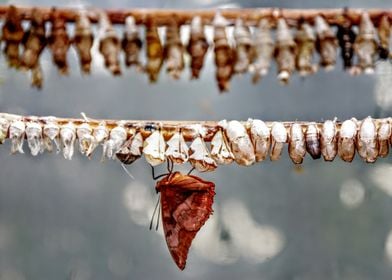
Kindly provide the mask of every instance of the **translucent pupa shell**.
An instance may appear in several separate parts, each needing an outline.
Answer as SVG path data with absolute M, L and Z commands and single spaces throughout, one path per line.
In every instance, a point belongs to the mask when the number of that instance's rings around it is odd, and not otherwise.
M 235 56 L 234 73 L 244 73 L 248 71 L 249 66 L 252 61 L 253 51 L 253 42 L 251 37 L 250 28 L 243 23 L 242 19 L 237 19 L 235 24 L 234 31 L 234 38 L 236 43 Z
M 316 65 L 313 64 L 313 55 L 315 48 L 316 37 L 312 28 L 308 23 L 302 22 L 296 34 L 295 39 L 297 45 L 296 66 L 297 70 L 301 76 L 306 76 L 314 73 L 317 69 Z
M 302 163 L 306 153 L 305 137 L 301 125 L 297 123 L 293 123 L 290 128 L 290 135 L 288 151 L 289 151 L 289 155 L 294 164 L 300 164 Z
M 219 13 L 217 13 L 214 18 L 213 22 L 214 32 L 214 56 L 216 67 L 216 78 L 218 85 L 219 90 L 222 92 L 228 91 L 230 86 L 230 80 L 232 76 L 233 72 L 234 57 L 232 49 L 228 41 L 226 32 L 226 28 L 228 24 L 227 20 Z
M 391 124 L 389 120 L 387 119 L 383 119 L 379 124 L 378 132 L 377 134 L 378 138 L 379 154 L 380 157 L 385 157 L 388 155 L 389 151 L 390 140 L 391 134 Z
M 382 59 L 387 59 L 389 56 L 390 51 L 389 50 L 391 31 L 391 24 L 388 16 L 387 15 L 383 15 L 380 20 L 378 27 L 379 46 L 378 49 L 379 57 Z
M 368 117 L 362 121 L 359 130 L 357 138 L 357 147 L 358 153 L 366 162 L 371 163 L 375 162 L 377 160 L 378 152 L 379 146 L 378 148 L 377 133 L 377 129 L 376 125 L 374 121 L 371 117 Z
M 164 50 L 158 33 L 158 29 L 155 20 L 152 18 L 148 18 L 146 25 L 146 50 L 147 62 L 145 68 L 145 72 L 148 74 L 150 83 L 154 83 L 158 81 L 159 73 L 163 63 L 164 54 Z
M 63 155 L 65 159 L 70 160 L 72 159 L 74 152 L 74 145 L 76 138 L 76 129 L 75 125 L 71 122 L 69 122 L 61 127 L 60 131 L 60 135 L 63 151 Z
M 75 35 L 73 41 L 75 45 L 79 57 L 80 65 L 83 74 L 89 74 L 90 72 L 92 58 L 91 54 L 91 50 L 93 43 L 94 38 L 91 27 L 91 24 L 86 11 L 82 10 L 79 13 L 76 19 L 75 26 Z
M 320 55 L 320 65 L 324 67 L 328 71 L 333 69 L 336 62 L 337 52 L 337 47 L 338 43 L 334 33 L 332 29 L 326 21 L 322 16 L 319 15 L 315 17 L 315 27 L 317 38 L 316 43 L 316 47 Z
M 110 131 L 110 134 L 109 139 L 106 140 L 103 145 L 103 151 L 102 162 L 106 158 L 110 159 L 114 159 L 115 154 L 119 151 L 123 144 L 127 139 L 127 131 L 124 127 L 122 123 L 120 123 Z
M 198 16 L 193 18 L 190 27 L 190 39 L 187 48 L 188 53 L 191 57 L 191 63 L 190 65 L 192 74 L 191 79 L 195 79 L 199 78 L 200 72 L 203 66 L 204 62 L 204 58 L 208 50 L 209 45 L 205 36 L 204 27 L 201 17 Z
M 288 135 L 287 136 L 287 131 L 283 123 L 279 122 L 275 122 L 272 124 L 271 133 L 272 139 L 270 155 L 270 159 L 273 161 L 280 159 L 281 155 L 284 145 L 287 141 Z
M 121 42 L 114 29 L 106 13 L 101 12 L 99 18 L 99 50 L 104 58 L 105 63 L 105 67 L 114 75 L 121 75 L 121 71 L 119 57 L 120 52 L 121 48 Z
M 184 55 L 185 49 L 181 42 L 180 33 L 180 28 L 178 24 L 175 19 L 172 19 L 166 29 L 166 40 L 164 50 L 164 56 L 166 60 L 166 70 L 169 75 L 174 79 L 179 79 L 182 72 L 184 68 Z
M 361 16 L 361 20 L 359 26 L 359 32 L 354 44 L 354 50 L 358 57 L 358 65 L 361 70 L 366 74 L 370 74 L 374 73 L 374 65 L 376 57 L 377 51 L 377 37 L 376 30 L 367 12 L 363 12 Z
M 0 144 L 3 144 L 8 135 L 8 131 L 9 129 L 10 123 L 7 119 L 3 118 L 0 117 Z
M 356 38 L 356 34 L 353 29 L 352 26 L 351 22 L 349 20 L 345 20 L 341 25 L 338 25 L 337 37 L 341 51 L 341 56 L 343 60 L 344 69 L 349 71 L 352 67 L 352 61 L 354 54 L 354 43 Z
M 290 30 L 284 18 L 279 18 L 277 23 L 276 40 L 276 44 L 274 53 L 277 65 L 278 71 L 278 78 L 282 84 L 286 84 L 288 83 L 291 75 L 295 69 L 295 59 L 296 45 Z
M 330 120 L 326 120 L 322 126 L 320 140 L 321 152 L 325 161 L 333 161 L 336 156 L 338 148 L 337 147 L 336 125 L 335 121 Z
M 87 157 L 90 157 L 94 151 L 99 145 L 105 141 L 106 141 L 110 134 L 105 122 L 101 122 L 98 126 L 94 128 L 92 134 L 95 140 L 96 141 L 92 141 L 91 144 L 85 154 L 86 154 Z
M 152 166 L 156 166 L 164 162 L 166 158 L 165 153 L 166 148 L 166 144 L 162 131 L 159 129 L 154 131 L 151 135 L 146 138 L 144 142 L 143 153 L 147 162 Z
M 313 123 L 312 123 L 307 126 L 305 134 L 306 145 L 306 149 L 313 159 L 319 159 L 321 156 L 320 141 L 319 136 L 319 131 L 317 125 Z
M 44 151 L 43 140 L 42 130 L 42 126 L 39 123 L 35 122 L 28 122 L 26 125 L 25 131 L 28 145 L 30 149 L 32 157 L 33 156 L 37 156 L 39 153 Z
M 52 152 L 53 150 L 53 143 L 55 143 L 56 148 L 56 152 L 59 153 L 60 151 L 60 128 L 56 122 L 55 123 L 55 118 L 49 118 L 43 128 L 43 144 L 45 148 L 48 152 Z
M 250 138 L 244 125 L 237 121 L 233 120 L 228 122 L 225 131 L 228 140 L 230 144 L 230 147 L 235 159 L 236 163 L 241 165 L 248 166 L 254 164 L 256 160 L 255 151 L 252 143 Z
M 219 164 L 224 165 L 232 163 L 234 159 L 234 155 L 231 151 L 230 146 L 227 139 L 225 134 L 221 128 L 217 130 L 217 131 L 214 135 L 211 141 L 211 157 Z
M 16 120 L 11 122 L 9 129 L 9 137 L 11 140 L 11 154 L 15 154 L 17 152 L 24 154 L 23 148 L 23 146 L 25 135 L 25 123 L 19 120 Z
M 125 20 L 125 28 L 122 43 L 122 47 L 125 54 L 125 63 L 127 67 L 136 66 L 139 71 L 141 69 L 140 56 L 140 52 L 143 44 L 141 39 L 137 25 L 136 25 L 134 17 L 128 16 Z
M 67 33 L 66 26 L 66 22 L 59 12 L 59 11 L 53 8 L 51 16 L 51 23 L 52 21 L 51 30 L 48 39 L 49 46 L 52 51 L 52 59 L 55 65 L 57 65 L 60 74 L 67 75 L 69 71 L 68 67 L 67 56 L 67 52 L 71 44 L 70 39 Z
M 91 126 L 87 123 L 84 123 L 77 127 L 77 131 L 76 131 L 79 144 L 79 150 L 83 155 L 87 155 L 87 154 L 92 148 L 93 147 L 97 146 L 95 137 L 92 134 L 93 130 Z
M 250 119 L 249 121 L 248 119 L 249 128 L 249 132 L 250 138 L 254 148 L 256 162 L 258 162 L 262 161 L 266 159 L 269 153 L 271 142 L 271 133 L 269 128 L 263 121 L 255 119 Z
M 2 28 L 2 40 L 5 42 L 4 53 L 7 59 L 9 67 L 13 67 L 17 68 L 19 66 L 20 62 L 19 50 L 19 46 L 23 39 L 24 35 L 24 31 L 22 25 L 21 18 L 20 14 L 15 6 L 9 5 L 6 17 L 5 22 Z
M 141 157 L 143 148 L 143 143 L 144 141 L 141 133 L 137 132 L 135 135 L 127 140 L 116 154 L 117 158 L 123 163 L 128 165 L 133 163 L 135 161 Z
M 211 156 L 202 137 L 199 134 L 193 141 L 189 148 L 189 161 L 193 167 L 199 171 L 200 172 L 206 172 L 215 170 L 217 168 L 217 164 L 216 163 Z
M 356 121 L 355 119 L 351 119 L 343 122 L 340 128 L 339 134 L 338 145 L 338 154 L 341 158 L 343 161 L 350 162 L 352 161 L 355 155 L 355 144 L 357 132 L 357 126 Z
M 269 20 L 264 18 L 260 20 L 260 21 L 254 33 L 254 56 L 255 54 L 254 60 L 249 69 L 249 71 L 254 74 L 252 80 L 254 84 L 259 81 L 262 77 L 266 76 L 269 70 L 271 62 L 272 57 L 274 53 L 274 43 L 271 35 L 270 26 Z
M 189 155 L 189 149 L 186 143 L 181 131 L 176 131 L 173 135 L 167 142 L 167 148 L 165 153 L 166 157 L 173 161 L 173 162 L 178 164 L 182 164 L 188 161 Z

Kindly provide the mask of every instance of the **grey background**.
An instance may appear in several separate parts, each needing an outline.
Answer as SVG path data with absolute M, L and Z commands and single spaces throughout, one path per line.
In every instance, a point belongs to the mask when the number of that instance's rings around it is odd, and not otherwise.
M 295 280 L 326 279 L 391 279 L 392 251 L 392 167 L 390 158 L 380 159 L 374 164 L 366 164 L 357 158 L 350 165 L 337 158 L 332 164 L 306 158 L 302 167 L 294 167 L 286 153 L 279 162 L 268 161 L 246 168 L 235 165 L 220 167 L 216 172 L 201 175 L 216 183 L 215 213 L 198 235 L 191 249 L 186 270 L 181 273 L 171 259 L 161 232 L 148 231 L 148 224 L 156 198 L 149 167 L 143 158 L 128 168 L 134 179 L 128 177 L 117 161 L 100 163 L 100 150 L 91 161 L 78 155 L 68 162 L 59 155 L 49 154 L 31 157 L 25 145 L 26 155 L 10 155 L 8 142 L 0 148 L 0 280 L 49 279 L 264 279 L 270 280 L 291 279 Z M 306 80 L 294 76 L 289 86 L 280 86 L 275 79 L 276 68 L 257 86 L 251 85 L 249 76 L 234 77 L 229 94 L 218 95 L 214 78 L 214 69 L 210 54 L 200 80 L 190 82 L 188 69 L 179 81 L 172 81 L 162 70 L 158 85 L 149 85 L 145 76 L 125 69 L 122 78 L 112 78 L 103 67 L 100 56 L 95 49 L 93 74 L 82 78 L 73 48 L 69 53 L 70 77 L 59 77 L 47 50 L 41 58 L 45 73 L 44 90 L 38 91 L 30 88 L 27 75 L 6 69 L 3 57 L 1 63 L 0 111 L 21 114 L 78 117 L 82 111 L 93 118 L 192 120 L 207 120 L 259 118 L 265 120 L 310 120 L 319 121 L 336 117 L 340 119 L 386 116 L 391 114 L 390 79 L 392 68 L 388 62 L 378 64 L 376 76 L 349 77 L 341 71 L 341 64 L 332 72 L 321 71 Z M 109 8 L 134 7 L 179 8 L 279 6 L 284 7 L 391 7 L 391 1 L 237 1 L 106 1 L 84 2 L 57 1 L 56 6 L 90 5 Z M 53 1 L 12 1 L 19 4 L 52 6 Z M 188 165 L 179 170 L 189 170 Z

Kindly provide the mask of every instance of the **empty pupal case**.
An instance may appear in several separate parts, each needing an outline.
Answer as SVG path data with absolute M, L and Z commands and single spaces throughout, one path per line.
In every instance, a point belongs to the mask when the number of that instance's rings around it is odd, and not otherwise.
M 147 162 L 152 166 L 156 166 L 163 163 L 166 159 L 165 154 L 166 145 L 161 129 L 156 129 L 158 130 L 153 131 L 151 135 L 146 138 L 143 145 L 143 153 Z
M 165 154 L 165 155 L 175 163 L 180 164 L 182 164 L 188 161 L 189 155 L 189 149 L 186 143 L 182 134 L 181 130 L 175 132 L 171 138 L 167 142 L 167 148 Z

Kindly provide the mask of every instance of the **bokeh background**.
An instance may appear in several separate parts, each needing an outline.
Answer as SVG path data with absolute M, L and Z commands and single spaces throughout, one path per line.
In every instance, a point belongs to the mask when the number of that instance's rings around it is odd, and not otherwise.
M 337 159 L 331 163 L 306 159 L 301 167 L 294 166 L 286 154 L 277 162 L 268 161 L 246 168 L 233 164 L 201 176 L 216 183 L 215 212 L 197 236 L 191 249 L 186 270 L 181 273 L 172 261 L 160 228 L 158 232 L 147 230 L 157 197 L 155 191 L 150 168 L 143 158 L 129 167 L 134 180 L 126 174 L 117 161 L 100 162 L 100 150 L 91 161 L 76 154 L 71 162 L 61 156 L 47 153 L 32 158 L 25 146 L 26 155 L 9 155 L 9 142 L 0 148 L 0 280 L 55 279 L 75 280 L 124 279 L 259 279 L 277 280 L 392 279 L 392 162 L 390 158 L 380 159 L 374 164 L 367 164 L 357 158 L 350 164 Z M 191 120 L 210 120 L 259 118 L 265 120 L 307 120 L 320 121 L 336 117 L 341 120 L 354 116 L 358 118 L 391 116 L 392 100 L 392 65 L 388 62 L 377 63 L 376 75 L 351 77 L 342 72 L 340 63 L 332 73 L 321 71 L 305 80 L 295 76 L 288 87 L 280 86 L 276 80 L 276 67 L 259 85 L 253 86 L 248 75 L 233 78 L 229 94 L 219 95 L 215 84 L 212 57 L 210 53 L 200 80 L 188 81 L 189 71 L 185 70 L 180 81 L 172 81 L 162 70 L 158 85 L 149 85 L 145 76 L 125 68 L 122 77 L 114 78 L 104 69 L 102 59 L 95 44 L 92 76 L 81 76 L 74 49 L 69 50 L 70 77 L 60 77 L 51 62 L 50 54 L 46 49 L 41 59 L 44 70 L 44 87 L 42 91 L 31 89 L 27 75 L 7 69 L 4 58 L 0 58 L 0 111 L 28 115 L 52 115 L 64 117 L 78 117 L 82 111 L 92 118 Z M 28 5 L 91 6 L 110 8 L 135 7 L 176 8 L 251 7 L 273 6 L 302 8 L 319 7 L 392 7 L 388 1 L 250 1 L 217 1 L 209 0 L 189 1 L 127 0 L 78 2 L 68 1 L 28 0 L 11 2 Z M 189 165 L 178 169 L 189 170 Z M 184 42 L 187 36 L 184 28 Z

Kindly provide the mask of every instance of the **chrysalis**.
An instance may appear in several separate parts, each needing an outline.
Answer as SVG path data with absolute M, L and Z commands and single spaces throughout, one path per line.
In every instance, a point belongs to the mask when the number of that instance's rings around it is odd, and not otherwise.
M 361 20 L 359 26 L 359 30 L 358 35 L 355 41 L 354 49 L 358 57 L 358 65 L 361 70 L 366 74 L 370 74 L 374 73 L 374 64 L 376 56 L 377 50 L 376 31 L 374 26 L 367 12 L 363 12 L 361 16 Z
M 109 136 L 109 131 L 107 127 L 105 122 L 101 122 L 98 126 L 93 129 L 93 133 L 92 133 L 95 140 L 95 141 L 92 142 L 92 146 L 91 144 L 90 147 L 86 152 L 86 156 L 89 157 L 90 157 L 99 144 L 103 143 Z
M 19 45 L 22 41 L 24 36 L 24 31 L 22 25 L 21 18 L 20 14 L 15 6 L 9 5 L 6 17 L 5 22 L 2 28 L 2 39 L 5 43 L 5 46 L 3 50 L 8 62 L 9 67 L 15 67 L 15 68 L 19 67 L 20 62 L 19 59 Z
M 274 53 L 278 69 L 278 78 L 282 84 L 286 84 L 288 83 L 291 75 L 295 68 L 295 59 L 296 45 L 294 41 L 290 30 L 284 18 L 279 18 L 277 23 L 276 40 L 276 44 Z
M 57 66 L 60 74 L 67 75 L 69 71 L 68 69 L 67 56 L 67 52 L 69 48 L 70 44 L 70 40 L 66 28 L 66 21 L 61 15 L 58 10 L 54 9 L 52 10 L 51 19 L 52 24 L 51 26 L 51 30 L 50 34 L 48 38 L 48 42 L 49 46 L 52 51 L 52 57 L 53 61 Z
M 248 71 L 249 66 L 252 61 L 253 49 L 253 42 L 251 36 L 250 30 L 248 26 L 244 25 L 243 21 L 239 17 L 236 22 L 234 29 L 234 38 L 236 43 L 234 71 L 236 73 L 244 73 Z
M 153 132 L 150 136 L 145 139 L 143 146 L 143 153 L 147 162 L 152 166 L 155 166 L 161 164 L 165 161 L 166 157 L 165 154 L 166 144 L 163 135 L 162 131 L 159 129 Z
M 76 137 L 76 130 L 75 125 L 71 122 L 69 122 L 61 127 L 60 131 L 60 135 L 63 149 L 63 155 L 65 159 L 70 160 L 71 160 L 74 153 L 74 145 Z
M 389 151 L 390 140 L 391 134 L 391 125 L 389 119 L 385 119 L 380 122 L 378 131 L 377 135 L 378 137 L 378 141 L 379 151 L 378 153 L 380 157 L 385 157 L 388 155 Z
M 136 66 L 138 70 L 141 70 L 141 64 L 139 58 L 140 52 L 143 44 L 140 38 L 138 27 L 136 25 L 134 17 L 128 16 L 125 20 L 125 28 L 122 43 L 122 47 L 124 51 L 125 55 L 125 63 L 127 67 Z
M 149 82 L 153 83 L 157 82 L 160 70 L 162 66 L 163 62 L 164 53 L 162 44 L 158 33 L 158 29 L 155 20 L 152 18 L 148 18 L 146 25 L 146 49 L 147 63 L 145 67 L 145 70 L 149 77 Z
M 91 50 L 93 43 L 94 37 L 91 28 L 91 24 L 86 12 L 87 11 L 80 11 L 76 19 L 75 30 L 74 43 L 79 56 L 80 64 L 81 69 L 83 74 L 89 74 L 90 72 L 92 58 L 91 54 Z
M 188 161 L 189 155 L 189 149 L 186 143 L 182 134 L 181 130 L 177 131 L 173 135 L 167 143 L 167 148 L 165 153 L 166 157 L 167 157 L 175 163 L 180 164 L 182 164 Z
M 117 158 L 123 163 L 128 165 L 133 163 L 135 161 L 141 157 L 143 148 L 143 138 L 141 133 L 137 132 L 135 136 L 127 140 L 116 154 Z
M 229 90 L 230 82 L 233 72 L 233 64 L 234 62 L 233 51 L 230 46 L 228 41 L 226 32 L 227 20 L 219 13 L 217 13 L 214 18 L 213 22 L 214 30 L 214 49 L 216 69 L 216 78 L 220 92 L 224 92 Z
M 357 147 L 358 153 L 366 162 L 371 163 L 375 162 L 377 158 L 378 154 L 378 150 L 377 131 L 376 125 L 371 117 L 368 117 L 362 121 L 359 130 L 357 138 Z
M 351 23 L 349 20 L 345 19 L 343 23 L 340 25 L 338 25 L 337 37 L 338 39 L 339 45 L 341 49 L 341 56 L 343 60 L 344 69 L 349 71 L 352 67 L 352 61 L 354 53 L 354 43 L 356 38 L 356 34 L 353 30 Z
M 271 59 L 274 53 L 274 43 L 271 35 L 270 28 L 270 24 L 268 19 L 264 18 L 260 20 L 260 21 L 255 31 L 254 38 L 254 47 L 255 57 L 253 62 L 250 67 L 250 72 L 254 74 L 252 80 L 254 84 L 259 81 L 262 77 L 266 76 L 269 70 L 271 62 Z
M 342 123 L 339 134 L 338 145 L 338 153 L 342 160 L 346 161 L 347 162 L 351 162 L 353 159 L 355 155 L 355 140 L 357 132 L 357 130 L 356 119 L 350 119 L 352 120 L 347 120 Z
M 59 153 L 60 151 L 60 128 L 56 122 L 54 117 L 49 117 L 46 122 L 46 123 L 43 128 L 43 143 L 44 147 L 48 152 L 52 152 L 53 150 L 53 141 L 55 144 L 56 148 L 56 152 Z
M 302 163 L 306 153 L 305 138 L 301 125 L 297 123 L 293 123 L 290 128 L 290 135 L 288 151 L 289 151 L 289 155 L 294 164 L 300 164 Z
M 36 122 L 27 122 L 25 131 L 28 145 L 30 149 L 32 157 L 33 156 L 37 156 L 41 151 L 42 153 L 44 149 L 43 144 L 42 128 L 40 124 Z
M 10 123 L 7 119 L 3 118 L 0 117 L 0 144 L 3 144 L 8 135 L 8 131 L 9 129 Z
M 43 85 L 43 71 L 41 65 L 42 64 L 38 61 L 36 65 L 31 69 L 31 86 L 38 89 L 41 89 Z
M 193 141 L 191 145 L 190 144 L 189 155 L 189 161 L 193 167 L 197 169 L 200 172 L 214 171 L 217 167 L 216 163 L 211 156 L 202 137 L 201 133 L 199 133 Z
M 333 69 L 336 62 L 337 52 L 337 40 L 333 31 L 322 15 L 317 15 L 315 19 L 315 28 L 317 36 L 316 47 L 320 55 L 320 65 L 324 67 L 328 71 Z
M 378 27 L 379 46 L 378 49 L 379 57 L 382 59 L 388 59 L 390 51 L 389 50 L 390 41 L 391 29 L 391 24 L 387 15 L 383 15 L 380 20 Z
M 105 67 L 114 75 L 121 75 L 119 56 L 121 48 L 121 44 L 120 40 L 115 31 L 108 16 L 105 12 L 101 12 L 99 19 L 99 52 L 103 55 L 105 63 Z
M 287 131 L 283 123 L 279 122 L 274 122 L 271 129 L 272 141 L 270 155 L 270 159 L 273 161 L 280 159 L 281 155 L 284 145 L 287 141 L 288 135 L 287 136 Z
M 318 68 L 312 63 L 314 50 L 315 50 L 315 42 L 316 40 L 314 32 L 311 26 L 307 23 L 304 20 L 300 25 L 296 35 L 295 39 L 297 46 L 296 66 L 297 70 L 301 76 L 306 76 L 315 73 Z
M 230 149 L 230 147 L 227 139 L 225 134 L 222 129 L 223 128 L 219 128 L 217 132 L 214 135 L 211 141 L 211 156 L 216 162 L 217 163 L 222 165 L 229 164 L 234 160 L 234 156 Z
M 184 48 L 181 41 L 180 34 L 180 28 L 177 23 L 175 19 L 172 19 L 166 29 L 166 40 L 164 50 L 164 57 L 166 60 L 166 68 L 169 75 L 174 79 L 179 79 L 182 72 L 184 68 Z
M 9 131 L 9 137 L 11 140 L 11 154 L 15 154 L 17 152 L 24 154 L 23 148 L 23 146 L 25 135 L 25 123 L 19 120 L 15 120 L 10 124 Z
M 319 131 L 317 125 L 314 123 L 310 123 L 307 127 L 305 134 L 306 144 L 306 149 L 313 159 L 319 159 L 321 156 L 320 144 L 319 137 Z
M 195 79 L 199 78 L 200 72 L 203 66 L 204 62 L 204 58 L 207 52 L 209 46 L 205 36 L 204 30 L 204 26 L 201 18 L 198 16 L 193 18 L 190 27 L 190 39 L 187 48 L 188 53 L 191 57 L 191 63 L 190 67 L 191 67 L 192 74 L 191 79 Z
M 325 161 L 333 161 L 337 153 L 338 148 L 337 147 L 336 126 L 335 121 L 328 120 L 324 122 L 321 132 L 320 143 L 321 148 L 321 152 Z
M 234 155 L 236 163 L 241 165 L 248 166 L 254 164 L 256 160 L 254 148 L 250 138 L 244 125 L 237 121 L 233 120 L 228 122 L 225 130 L 230 146 L 231 150 Z
M 127 132 L 122 123 L 120 122 L 119 124 L 110 131 L 110 135 L 109 139 L 104 142 L 103 147 L 103 151 L 102 162 L 106 158 L 110 159 L 114 159 L 115 154 L 119 151 L 123 144 L 127 139 Z
M 79 143 L 79 150 L 82 154 L 87 156 L 87 154 L 92 148 L 97 146 L 95 137 L 92 134 L 93 130 L 89 124 L 87 123 L 83 123 L 78 127 L 76 132 Z
M 271 141 L 271 135 L 269 127 L 262 121 L 261 120 L 257 120 L 249 119 L 248 122 L 250 126 L 249 131 L 250 129 L 250 138 L 254 148 L 256 162 L 259 162 L 264 160 L 268 157 Z

